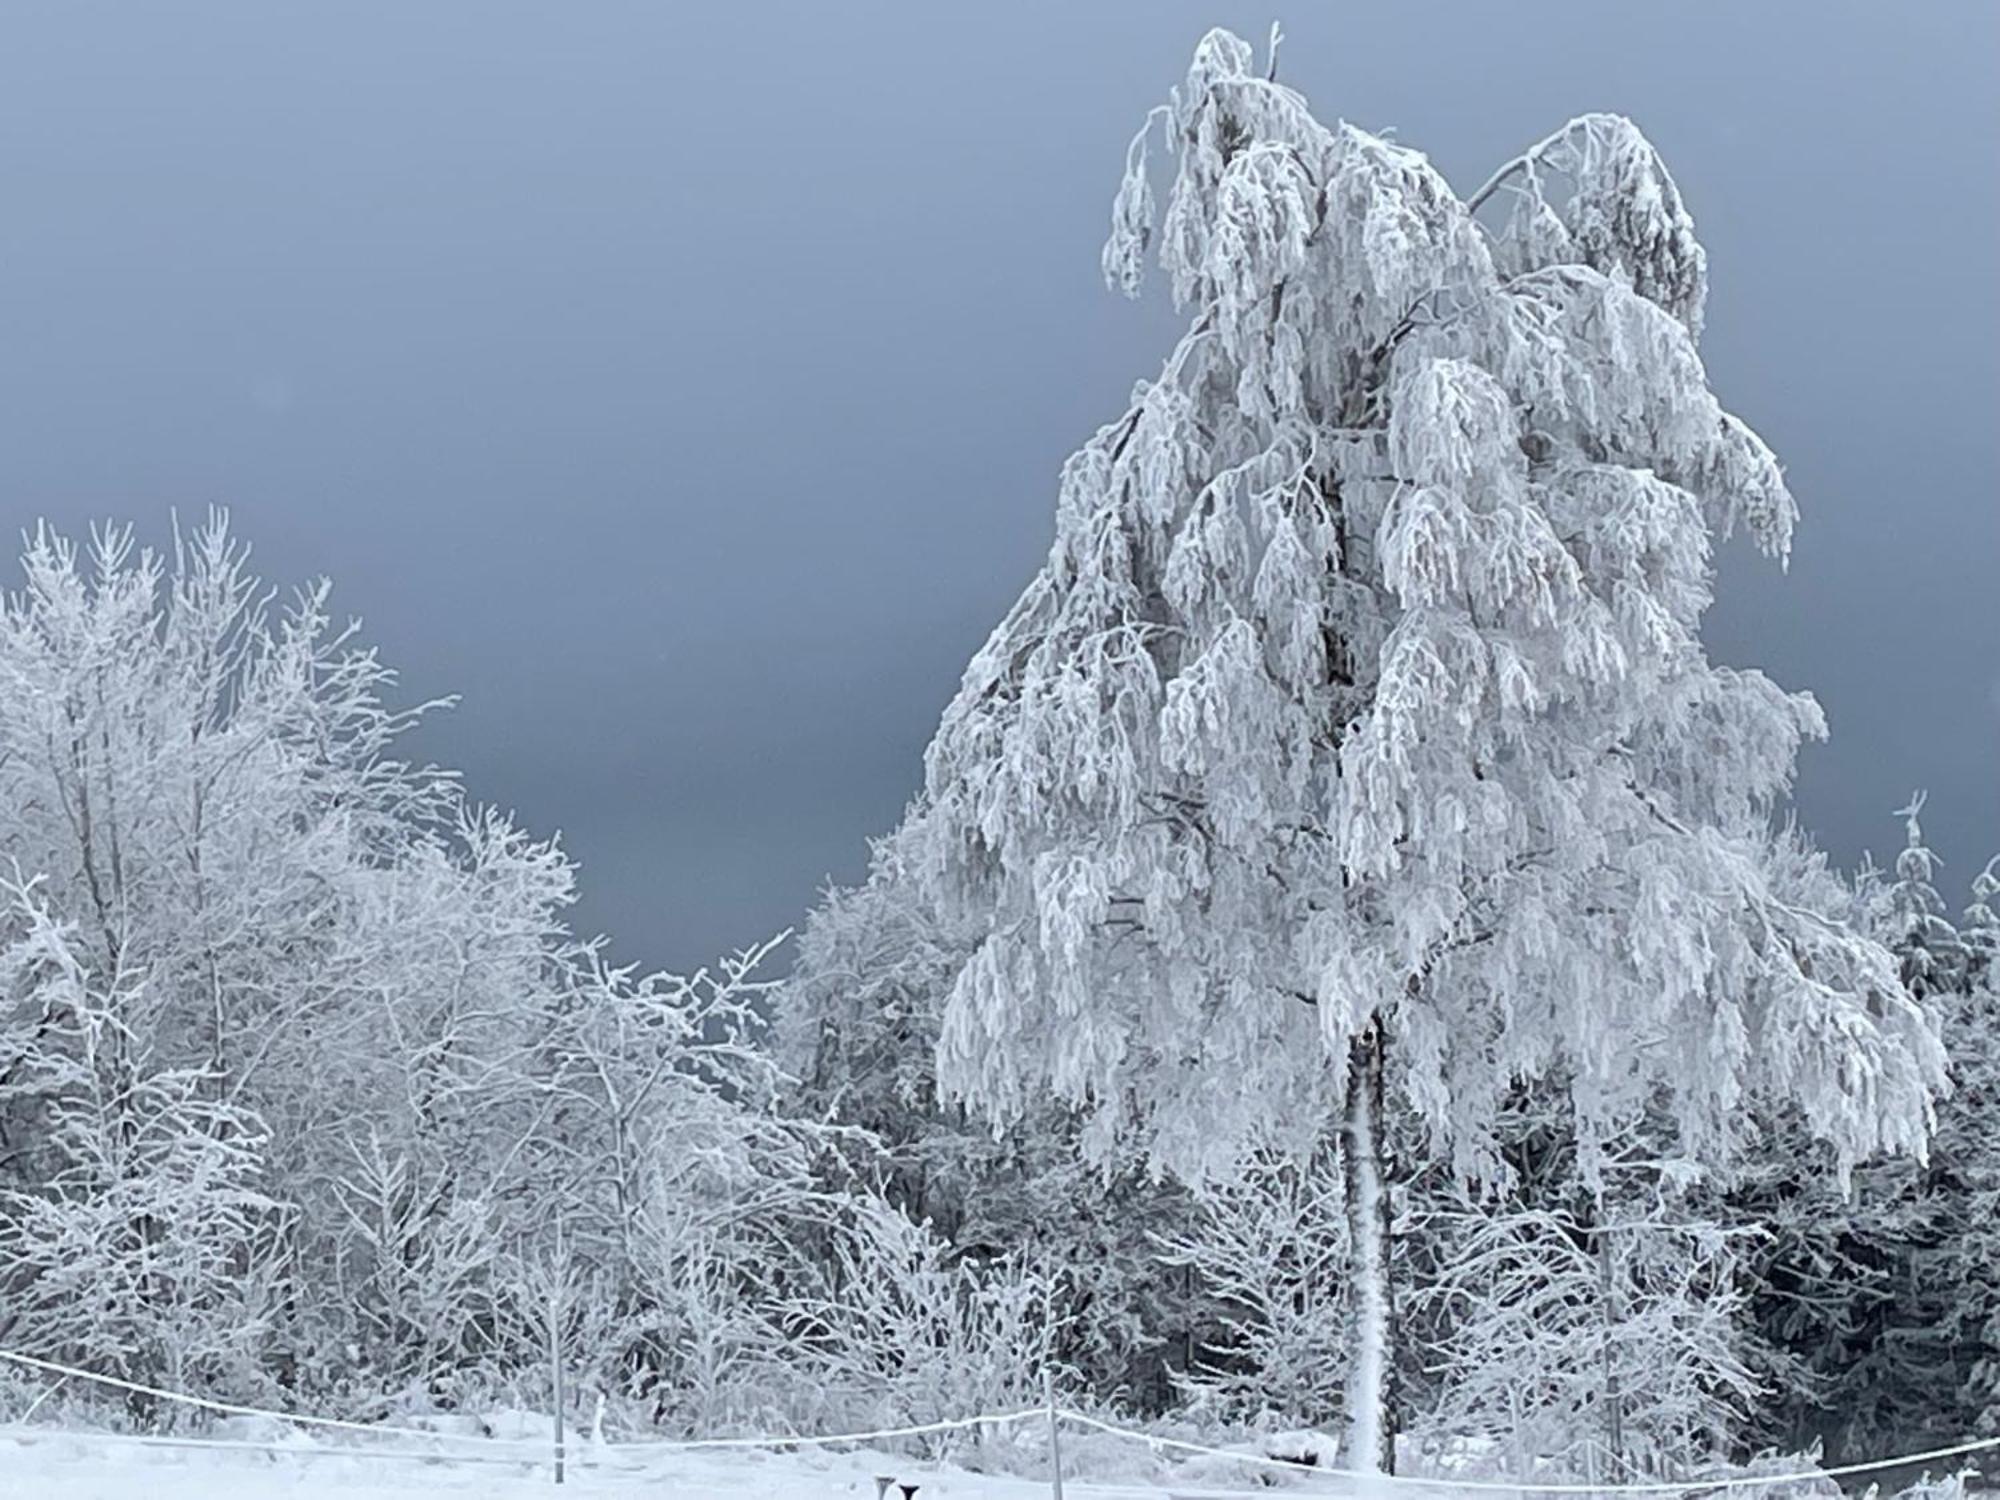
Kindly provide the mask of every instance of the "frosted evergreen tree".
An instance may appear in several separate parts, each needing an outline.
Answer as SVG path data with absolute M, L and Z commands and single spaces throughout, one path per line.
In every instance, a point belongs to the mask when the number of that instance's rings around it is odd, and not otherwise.
M 1963 995 L 1946 1019 L 1945 1036 L 1954 1067 L 1954 1093 L 1941 1112 L 1939 1154 L 1956 1156 L 1964 1204 L 1962 1229 L 1952 1248 L 1953 1266 L 1945 1273 L 1958 1292 L 1950 1318 L 1959 1343 L 1960 1403 L 1980 1433 L 2000 1433 L 2000 1284 L 1993 1271 L 2000 1266 L 2000 909 L 2000 856 L 1976 875 L 1959 931 L 1968 959 Z
M 2000 1248 L 1994 1225 L 2000 1199 L 2000 1029 L 1983 979 L 1990 913 L 1984 902 L 2000 885 L 1987 870 L 1976 876 L 1963 930 L 1954 926 L 1934 879 L 1939 862 L 1925 840 L 1921 793 L 1894 815 L 1904 822 L 1905 844 L 1887 876 L 1868 865 L 1854 886 L 1854 916 L 1881 937 L 1946 1048 L 1952 1088 L 1938 1103 L 1929 1160 L 1877 1162 L 1858 1172 L 1851 1195 L 1829 1182 L 1824 1154 L 1798 1122 L 1781 1116 L 1735 1204 L 1739 1219 L 1761 1229 L 1766 1248 L 1749 1280 L 1760 1339 L 1775 1357 L 1766 1435 L 1789 1444 L 1821 1437 L 1838 1455 L 1853 1456 L 1921 1435 L 1942 1442 L 1993 1416 L 2000 1371 L 1991 1266 Z
M 1975 992 L 2000 993 L 2000 910 L 1995 904 L 2000 898 L 2000 856 L 1995 856 L 1975 878 L 1971 887 L 1972 900 L 1964 912 L 1959 931 L 1960 940 L 1966 955 L 1968 991 Z
M 1707 660 L 1698 636 L 1716 539 L 1740 527 L 1769 555 L 1787 553 L 1796 509 L 1769 448 L 1711 394 L 1698 352 L 1706 261 L 1671 175 L 1628 120 L 1595 114 L 1567 123 L 1462 199 L 1417 151 L 1315 116 L 1220 30 L 1201 41 L 1186 81 L 1133 142 L 1104 260 L 1109 281 L 1132 294 L 1155 253 L 1190 324 L 1159 373 L 1065 465 L 1049 559 L 972 662 L 928 752 L 916 860 L 946 910 L 977 912 L 984 935 L 956 977 L 939 1047 L 942 1083 L 1004 1122 L 1050 1090 L 1089 1114 L 1094 1148 L 1141 1138 L 1159 1164 L 1195 1179 L 1224 1171 L 1249 1141 L 1345 1115 L 1357 1352 L 1348 1417 L 1353 1461 L 1391 1464 L 1389 1170 L 1382 1157 L 1385 1064 L 1462 1176 L 1497 1173 L 1491 1123 L 1515 1079 L 1564 1072 L 1585 1179 L 1604 1139 L 1649 1108 L 1664 1111 L 1692 1160 L 1727 1160 L 1758 1097 L 1789 1099 L 1844 1164 L 1881 1150 L 1921 1151 L 1941 1057 L 1880 944 L 1773 895 L 1760 858 L 1760 825 L 1787 790 L 1798 745 L 1824 728 L 1812 700 Z M 1150 164 L 1155 131 L 1178 163 L 1161 212 Z
M 1888 1272 L 1872 1348 L 1851 1370 L 1847 1407 L 1869 1423 L 1864 1432 L 1873 1439 L 1919 1431 L 1941 1438 L 1973 1426 L 1991 1432 L 2000 1421 L 2000 1295 L 1993 1286 L 2000 1254 L 2000 1014 L 1996 1014 L 1992 960 L 2000 930 L 1990 903 L 2000 886 L 1991 863 L 1974 878 L 1962 929 L 1949 920 L 1947 903 L 1933 883 L 1938 862 L 1927 846 L 1919 819 L 1926 800 L 1920 793 L 1898 815 L 1905 818 L 1907 840 L 1886 893 L 1888 939 L 1911 987 L 1938 1025 L 1949 1061 L 1953 1089 L 1940 1103 L 1930 1160 L 1920 1168 L 1897 1162 L 1873 1169 L 1864 1180 L 1863 1223 L 1879 1223 L 1870 1247 Z
M 1912 996 L 1920 1000 L 1939 992 L 1961 989 L 1966 979 L 1966 950 L 1948 915 L 1947 904 L 1934 883 L 1939 860 L 1925 843 L 1919 819 L 1927 797 L 1919 791 L 1897 815 L 1905 820 L 1906 843 L 1894 865 L 1895 878 L 1883 891 L 1888 923 L 1887 940 L 1898 958 L 1904 982 Z
M 1853 1331 L 1836 1401 L 1851 1446 L 1895 1440 L 1917 1431 L 1941 1438 L 1962 1429 L 1980 1405 L 1960 1409 L 1977 1360 L 1980 1317 L 1967 1315 L 1987 1275 L 1966 1257 L 1976 1179 L 1994 1157 L 1987 1137 L 1999 1120 L 1980 1096 L 1995 1036 L 1971 997 L 1968 950 L 1934 881 L 1940 863 L 1926 842 L 1920 819 L 1927 798 L 1919 792 L 1896 815 L 1905 821 L 1905 844 L 1880 895 L 1882 936 L 1896 957 L 1906 984 L 1940 1032 L 1952 1076 L 1953 1090 L 1938 1106 L 1937 1127 L 1928 1163 L 1881 1163 L 1862 1174 L 1858 1203 L 1846 1207 L 1847 1234 L 1858 1261 L 1874 1272 L 1850 1317 Z

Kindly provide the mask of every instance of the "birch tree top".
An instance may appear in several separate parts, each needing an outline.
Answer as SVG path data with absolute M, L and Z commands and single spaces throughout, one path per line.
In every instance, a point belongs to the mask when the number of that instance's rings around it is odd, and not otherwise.
M 1706 261 L 1674 178 L 1633 124 L 1610 114 L 1575 118 L 1461 198 L 1416 150 L 1315 116 L 1235 35 L 1215 31 L 1131 146 L 1103 262 L 1109 282 L 1132 296 L 1155 258 L 1190 324 L 1159 373 L 1065 465 L 1049 559 L 972 662 L 927 754 L 926 788 L 903 834 L 940 899 L 987 916 L 986 936 L 955 979 L 939 1055 L 944 1082 L 1004 1121 L 1048 1088 L 1088 1111 L 1098 1141 L 1140 1132 L 1163 1166 L 1201 1175 L 1271 1128 L 1318 1126 L 1339 1085 L 1329 1059 L 1379 1015 L 1408 1098 L 1467 1175 L 1496 1171 L 1487 1128 L 1514 1079 L 1567 1077 L 1583 1151 L 1648 1104 L 1669 1107 L 1691 1160 L 1725 1161 L 1754 1101 L 1789 1100 L 1847 1161 L 1883 1149 L 1921 1150 L 1940 1054 L 1884 949 L 1774 884 L 1766 834 L 1802 742 L 1824 732 L 1813 700 L 1707 658 L 1697 632 L 1711 595 L 1713 544 L 1740 528 L 1771 558 L 1786 558 L 1797 511 L 1772 451 L 1710 391 L 1699 353 Z M 1162 202 L 1155 143 L 1173 162 Z

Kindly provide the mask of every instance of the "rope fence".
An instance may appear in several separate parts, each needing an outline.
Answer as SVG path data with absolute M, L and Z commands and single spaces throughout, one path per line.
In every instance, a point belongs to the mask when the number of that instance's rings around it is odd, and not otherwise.
M 0 1436 L 24 1444 L 72 1441 L 130 1446 L 247 1453 L 304 1458 L 360 1458 L 432 1463 L 495 1465 L 517 1468 L 531 1468 L 545 1462 L 546 1448 L 539 1444 L 533 1456 L 432 1452 L 355 1447 L 295 1446 L 272 1442 L 83 1430 L 16 1424 L 0 1425 Z
M 1347 1479 L 1397 1487 L 1460 1492 L 1541 1495 L 1687 1495 L 1712 1491 L 1755 1488 L 1861 1475 L 2000 1449 L 2000 1437 L 1968 1440 L 1954 1445 L 1865 1462 L 1768 1474 L 1738 1474 L 1700 1479 L 1630 1483 L 1546 1482 L 1377 1474 L 1359 1470 L 1334 1468 L 1157 1436 L 1066 1409 L 1059 1414 L 1069 1422 L 1149 1446 L 1214 1457 L 1311 1476 Z
M 2000 1450 L 2000 1436 L 1967 1440 L 1946 1446 L 1862 1462 L 1767 1474 L 1732 1474 L 1698 1479 L 1625 1483 L 1546 1482 L 1382 1474 L 1330 1467 L 1147 1433 L 1055 1404 L 1053 1396 L 1043 1405 L 932 1422 L 837 1433 L 777 1433 L 737 1437 L 638 1440 L 582 1446 L 569 1450 L 591 1467 L 625 1467 L 625 1461 L 651 1454 L 850 1445 L 1039 1421 L 1048 1422 L 1053 1456 L 1057 1426 L 1063 1422 L 1146 1447 L 1151 1452 L 1171 1451 L 1319 1478 L 1429 1491 L 1527 1496 L 1692 1495 L 1848 1478 Z M 346 1456 L 396 1460 L 532 1466 L 548 1458 L 549 1444 L 533 1439 L 503 1438 L 284 1412 L 200 1397 L 2 1349 L 0 1360 L 33 1370 L 225 1415 L 263 1418 L 300 1427 L 477 1447 L 481 1452 L 418 1452 L 357 1447 L 309 1447 L 251 1440 L 92 1432 L 19 1424 L 0 1426 L 0 1435 L 24 1442 L 71 1439 L 153 1446 L 318 1457 Z M 1070 1482 L 1073 1491 L 1102 1495 L 1159 1495 L 1164 1486 Z M 1220 1499 L 1251 1492 L 1175 1487 L 1174 1496 Z M 1061 1464 L 1057 1457 L 1055 1483 L 1061 1494 Z
M 314 1428 L 354 1432 L 366 1435 L 415 1438 L 427 1441 L 463 1442 L 486 1446 L 515 1444 L 543 1452 L 546 1446 L 538 1440 L 496 1439 L 474 1434 L 439 1432 L 425 1429 L 278 1412 L 263 1408 L 219 1401 L 151 1386 L 113 1375 L 81 1369 L 0 1348 L 0 1360 L 48 1374 L 89 1381 L 108 1388 L 225 1415 L 266 1418 Z
M 679 1451 L 782 1448 L 788 1446 L 830 1446 L 918 1436 L 990 1426 L 1004 1426 L 1030 1419 L 1047 1419 L 1047 1408 L 1039 1407 L 906 1426 L 847 1433 L 804 1435 L 769 1435 L 746 1437 L 674 1440 L 670 1439 L 629 1441 L 610 1445 L 620 1452 Z

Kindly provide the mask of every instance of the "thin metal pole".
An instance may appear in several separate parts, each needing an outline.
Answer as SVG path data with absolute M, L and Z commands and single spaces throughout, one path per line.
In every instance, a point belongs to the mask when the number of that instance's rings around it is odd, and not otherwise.
M 1059 1420 L 1055 1397 L 1052 1371 L 1045 1366 L 1043 1372 L 1043 1382 L 1048 1421 L 1048 1436 L 1052 1475 L 1052 1500 L 1064 1500 L 1063 1475 L 1059 1433 Z
M 565 1481 L 564 1394 L 559 1313 L 559 1291 L 552 1286 L 548 1302 L 548 1342 L 553 1398 L 553 1472 L 555 1485 L 562 1485 Z
M 1614 1264 L 1615 1247 L 1606 1225 L 1599 1223 L 1596 1236 L 1603 1332 L 1602 1364 L 1608 1424 L 1612 1483 L 1622 1482 L 1625 1476 L 1624 1400 L 1613 1341 L 1621 1314 Z

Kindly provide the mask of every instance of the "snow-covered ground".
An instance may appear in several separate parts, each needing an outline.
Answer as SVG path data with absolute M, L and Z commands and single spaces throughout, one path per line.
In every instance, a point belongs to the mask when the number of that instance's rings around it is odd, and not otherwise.
M 49 1500 L 214 1500 L 219 1497 L 285 1496 L 308 1500 L 402 1500 L 442 1493 L 502 1497 L 681 1495 L 710 1495 L 775 1500 L 854 1496 L 874 1500 L 873 1468 L 865 1456 L 832 1459 L 780 1458 L 760 1453 L 682 1456 L 609 1472 L 586 1467 L 570 1474 L 562 1491 L 555 1491 L 547 1465 L 387 1459 L 322 1448 L 314 1454 L 256 1454 L 134 1446 L 67 1434 L 27 1441 L 0 1439 L 0 1494 Z M 1025 1483 L 911 1472 L 926 1498 L 1015 1500 L 1036 1488 Z
M 1048 1480 L 971 1472 L 959 1467 L 881 1453 L 743 1450 L 696 1453 L 628 1450 L 573 1462 L 562 1490 L 555 1489 L 546 1458 L 504 1462 L 489 1453 L 470 1458 L 389 1457 L 347 1446 L 295 1439 L 279 1452 L 165 1446 L 108 1435 L 48 1428 L 0 1433 L 0 1500 L 411 1500 L 432 1495 L 551 1500 L 622 1497 L 631 1500 L 875 1500 L 878 1474 L 918 1486 L 918 1500 L 1042 1500 L 1052 1492 Z M 1066 1500 L 1223 1500 L 1227 1497 L 1290 1496 L 1297 1500 L 1351 1500 L 1354 1488 L 1339 1477 L 1253 1471 L 1232 1463 L 1199 1460 L 1164 1470 L 1137 1456 L 1129 1468 L 1107 1465 L 1102 1449 L 1085 1460 L 1088 1477 L 1071 1477 L 1065 1484 Z M 1941 1492 L 1918 1485 L 1919 1469 L 1882 1475 L 1882 1492 L 1934 1499 Z M 1407 1492 L 1431 1500 L 1450 1493 L 1442 1486 Z M 1965 1494 L 2000 1494 L 1974 1478 Z
M 920 1485 L 919 1500 L 1039 1500 L 1051 1493 L 1047 1481 L 984 1475 L 885 1454 L 783 1454 L 760 1451 L 652 1455 L 608 1469 L 586 1465 L 571 1472 L 562 1490 L 554 1489 L 547 1463 L 517 1465 L 467 1461 L 386 1459 L 335 1447 L 303 1446 L 292 1452 L 271 1454 L 143 1446 L 94 1435 L 50 1430 L 30 1438 L 0 1435 L 0 1498 L 24 1500 L 250 1500 L 265 1496 L 312 1500 L 409 1500 L 442 1493 L 513 1500 L 517 1497 L 716 1497 L 720 1500 L 874 1500 L 878 1473 Z M 1068 1495 L 1163 1500 L 1182 1486 L 1070 1480 Z

